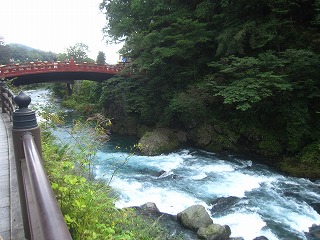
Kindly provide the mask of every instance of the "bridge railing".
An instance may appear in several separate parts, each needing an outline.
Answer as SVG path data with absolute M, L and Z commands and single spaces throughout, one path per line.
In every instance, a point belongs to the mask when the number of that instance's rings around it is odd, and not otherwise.
M 43 166 L 41 141 L 40 136 L 40 129 L 37 123 L 35 112 L 28 108 L 31 98 L 21 91 L 18 96 L 14 97 L 14 101 L 20 108 L 12 113 L 12 117 L 13 127 L 12 132 L 18 184 L 25 238 L 29 240 L 43 240 L 47 239 L 52 240 L 68 240 L 72 239 L 67 227 L 51 186 Z M 0 86 L 1 91 L 3 91 L 4 86 Z
M 1 81 L 0 82 L 0 91 L 1 99 L 2 113 L 6 113 L 9 115 L 10 119 L 11 122 L 12 120 L 12 115 L 15 109 L 14 99 L 14 95 L 10 90 L 5 87 L 5 83 Z
M 32 74 L 46 72 L 73 72 L 71 71 L 79 72 L 83 71 L 84 72 L 96 72 L 117 74 L 121 71 L 122 67 L 121 65 L 100 65 L 92 63 L 77 63 L 72 60 L 68 62 L 45 62 L 47 61 L 41 62 L 35 62 L 16 64 L 9 64 L 0 66 L 0 77 L 10 77 L 15 76 L 20 73 L 27 74 Z

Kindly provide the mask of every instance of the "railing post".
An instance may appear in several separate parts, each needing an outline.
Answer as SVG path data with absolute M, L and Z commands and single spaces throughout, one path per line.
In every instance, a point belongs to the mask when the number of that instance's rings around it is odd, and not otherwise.
M 3 95 L 3 91 L 6 87 L 5 82 L 1 80 L 0 81 L 0 93 L 2 109 L 2 113 L 5 113 L 5 100 Z
M 28 218 L 28 212 L 26 202 L 25 193 L 25 189 L 22 177 L 21 159 L 25 158 L 24 153 L 23 145 L 21 140 L 22 136 L 28 132 L 32 134 L 40 154 L 42 153 L 41 141 L 40 134 L 40 129 L 37 123 L 35 112 L 28 108 L 31 101 L 31 98 L 24 93 L 20 91 L 19 95 L 14 98 L 15 103 L 19 106 L 19 109 L 13 112 L 13 127 L 12 132 L 14 149 L 16 165 L 17 176 L 19 191 L 21 208 L 25 234 L 25 239 L 31 239 L 30 226 Z

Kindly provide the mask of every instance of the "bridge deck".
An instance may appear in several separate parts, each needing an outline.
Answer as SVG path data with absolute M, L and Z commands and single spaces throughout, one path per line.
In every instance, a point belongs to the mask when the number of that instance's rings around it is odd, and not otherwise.
M 19 196 L 18 191 L 18 187 L 15 166 L 14 154 L 12 136 L 12 124 L 9 120 L 9 116 L 6 114 L 0 114 L 0 239 L 7 240 L 19 240 L 24 239 L 24 232 L 23 228 Z

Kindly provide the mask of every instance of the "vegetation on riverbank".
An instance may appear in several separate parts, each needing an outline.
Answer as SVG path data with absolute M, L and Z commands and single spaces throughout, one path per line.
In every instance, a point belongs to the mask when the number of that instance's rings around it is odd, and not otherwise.
M 101 7 L 107 11 L 108 26 L 105 33 L 115 41 L 119 40 L 126 41 L 121 53 L 131 60 L 131 69 L 135 70 L 133 75 L 128 78 L 119 78 L 104 83 L 101 100 L 109 115 L 114 117 L 112 111 L 117 105 L 117 112 L 125 112 L 124 116 L 135 117 L 137 123 L 152 126 L 165 126 L 185 129 L 189 132 L 202 125 L 207 125 L 221 133 L 212 140 L 215 145 L 222 145 L 221 150 L 243 150 L 265 156 L 283 169 L 297 176 L 312 177 L 320 177 L 316 170 L 320 165 L 318 156 L 320 139 L 320 92 L 319 70 L 320 60 L 320 1 L 302 0 L 231 1 L 192 0 L 188 1 L 137 1 L 131 2 L 103 1 Z
M 130 62 L 131 75 L 118 76 L 101 84 L 93 83 L 86 83 L 85 91 L 80 91 L 80 100 L 73 98 L 67 101 L 87 113 L 93 110 L 97 110 L 114 119 L 115 130 L 122 133 L 141 134 L 141 128 L 148 130 L 161 127 L 182 130 L 189 134 L 188 142 L 210 151 L 221 151 L 228 150 L 252 153 L 268 158 L 270 163 L 295 176 L 319 178 L 320 174 L 317 170 L 320 166 L 319 154 L 320 134 L 320 90 L 319 71 L 320 60 L 319 1 L 306 1 L 264 0 L 253 3 L 245 1 L 229 1 L 193 0 L 191 1 L 103 1 L 101 8 L 107 10 L 108 25 L 105 30 L 111 40 L 126 42 L 121 52 Z
M 73 239 L 155 239 L 173 239 L 171 238 L 166 238 L 166 232 L 156 222 L 152 221 L 144 220 L 137 215 L 133 209 L 118 209 L 115 207 L 116 195 L 112 189 L 105 183 L 94 179 L 92 168 L 95 152 L 99 144 L 94 139 L 96 132 L 92 132 L 92 124 L 89 125 L 78 122 L 74 125 L 72 129 L 67 130 L 71 139 L 69 143 L 59 142 L 50 132 L 51 125 L 50 121 L 61 124 L 60 118 L 49 113 L 44 113 L 43 117 L 49 121 L 45 122 L 41 127 L 43 152 L 43 157 L 48 176 Z M 95 130 L 104 131 L 97 124 Z

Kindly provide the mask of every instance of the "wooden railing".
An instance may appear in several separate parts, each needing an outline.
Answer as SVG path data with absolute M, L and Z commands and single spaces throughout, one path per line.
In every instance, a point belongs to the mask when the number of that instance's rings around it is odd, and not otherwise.
M 40 136 L 40 129 L 37 123 L 35 112 L 28 108 L 31 98 L 21 91 L 11 102 L 16 104 L 20 107 L 11 113 L 13 125 L 12 133 L 15 157 L 17 175 L 24 230 L 26 239 L 35 240 L 68 240 L 72 239 L 67 227 L 51 186 L 43 166 L 41 141 Z M 3 85 L 0 86 L 1 93 L 8 93 L 13 94 Z M 1 99 L 2 103 L 8 99 L 1 94 Z
M 71 59 L 69 62 L 33 62 L 17 64 L 9 64 L 0 66 L 0 77 L 4 78 L 8 78 L 22 75 L 42 73 L 53 72 L 96 72 L 103 73 L 116 74 L 120 72 L 122 68 L 123 68 L 121 64 L 113 65 L 100 65 L 92 63 L 77 63 Z
M 45 171 L 42 164 L 42 159 L 35 142 L 34 137 L 30 132 L 26 132 L 21 138 L 25 156 L 21 161 L 22 176 L 24 183 L 25 195 L 28 205 L 28 214 L 29 224 L 31 221 L 30 227 L 31 239 L 42 239 L 62 240 L 72 239 L 65 223 L 53 191 L 49 182 Z M 34 206 L 30 206 L 29 202 L 33 200 L 34 202 Z
M 14 104 L 14 95 L 10 90 L 5 87 L 5 83 L 4 82 L 0 82 L 0 93 L 1 97 L 2 113 L 6 113 L 9 115 L 10 119 L 11 122 L 12 120 L 12 115 L 15 109 Z

